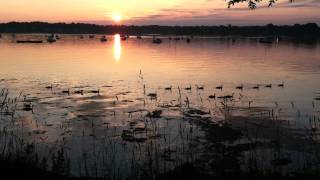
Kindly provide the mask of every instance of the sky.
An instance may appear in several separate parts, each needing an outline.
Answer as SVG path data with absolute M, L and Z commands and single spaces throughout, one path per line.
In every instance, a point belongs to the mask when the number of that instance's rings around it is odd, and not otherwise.
M 225 25 L 229 24 L 236 25 L 262 25 L 271 23 L 276 24 L 289 24 L 313 22 L 320 24 L 320 0 L 295 0 L 294 3 L 289 3 L 288 0 L 279 0 L 272 8 L 268 8 L 266 3 L 259 4 L 258 8 L 254 10 L 248 9 L 247 4 L 239 4 L 227 9 L 227 0 L 8 0 L 0 0 L 0 22 L 21 21 L 69 22 L 79 22 L 103 24 L 149 25 L 153 24 L 164 25 Z M 120 22 L 115 22 L 113 17 L 122 17 Z

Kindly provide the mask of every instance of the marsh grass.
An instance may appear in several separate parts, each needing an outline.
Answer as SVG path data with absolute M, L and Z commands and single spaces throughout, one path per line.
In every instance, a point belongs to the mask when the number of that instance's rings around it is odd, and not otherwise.
M 195 102 L 190 94 L 186 94 L 179 88 L 170 87 L 170 91 L 175 99 L 169 102 L 163 101 L 160 93 L 147 93 L 152 91 L 146 88 L 146 84 L 142 81 L 143 109 L 124 111 L 114 109 L 109 114 L 102 116 L 95 114 L 81 115 L 77 120 L 86 126 L 77 127 L 68 120 L 64 120 L 57 126 L 53 127 L 60 133 L 55 140 L 48 142 L 50 127 L 47 122 L 43 123 L 37 121 L 31 122 L 35 128 L 30 135 L 27 131 L 27 124 L 21 117 L 21 112 L 31 114 L 36 110 L 30 108 L 37 104 L 21 92 L 16 98 L 10 98 L 9 89 L 2 89 L 0 95 L 0 118 L 3 125 L 0 131 L 0 155 L 2 164 L 17 164 L 22 167 L 29 166 L 36 172 L 53 177 L 65 178 L 70 177 L 80 178 L 129 179 L 149 179 L 180 178 L 191 179 L 195 177 L 207 179 L 214 178 L 245 178 L 282 176 L 286 177 L 308 175 L 319 178 L 320 158 L 319 153 L 319 134 L 320 122 L 315 103 L 311 103 L 316 112 L 311 115 L 303 115 L 291 101 L 291 109 L 298 114 L 294 117 L 289 117 L 276 101 L 274 107 L 269 108 L 253 107 L 254 102 L 250 100 L 247 107 L 240 106 L 243 102 L 243 95 L 228 94 L 222 95 L 215 99 L 208 99 L 210 106 L 205 106 L 206 98 L 201 93 L 196 91 L 199 101 Z M 124 122 L 127 126 L 111 126 L 107 122 L 102 123 L 97 120 L 102 117 L 119 120 Z M 119 93 L 110 105 L 116 107 L 122 103 L 119 99 Z M 304 127 L 297 126 L 297 119 L 306 122 Z M 166 114 L 174 112 L 179 113 L 178 117 L 171 117 Z M 91 97 L 97 98 L 102 97 L 103 89 L 99 94 Z M 43 126 L 47 126 L 48 130 L 41 130 Z M 139 78 L 143 79 L 142 71 Z M 217 90 L 222 91 L 222 87 Z

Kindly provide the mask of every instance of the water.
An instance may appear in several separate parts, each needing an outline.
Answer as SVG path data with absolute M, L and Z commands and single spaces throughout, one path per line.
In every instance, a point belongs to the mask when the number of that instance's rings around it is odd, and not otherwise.
M 154 90 L 172 85 L 175 89 L 179 86 L 184 87 L 197 84 L 205 86 L 205 95 L 209 93 L 225 94 L 217 91 L 213 87 L 223 84 L 227 92 L 235 92 L 234 87 L 244 84 L 243 94 L 248 94 L 261 105 L 270 105 L 276 101 L 283 103 L 297 102 L 305 110 L 310 110 L 312 101 L 315 96 L 314 92 L 320 89 L 318 82 L 320 78 L 319 45 L 296 44 L 288 42 L 270 45 L 256 43 L 256 39 L 244 39 L 233 42 L 229 39 L 217 38 L 195 38 L 189 45 L 183 41 L 174 41 L 164 40 L 163 44 L 157 45 L 150 43 L 150 39 L 139 40 L 134 38 L 124 41 L 114 42 L 112 35 L 107 43 L 102 43 L 97 39 L 81 39 L 75 35 L 61 35 L 62 40 L 52 44 L 20 44 L 12 43 L 12 38 L 8 35 L 1 38 L 1 57 L 0 72 L 2 79 L 17 79 L 19 83 L 15 85 L 8 83 L 7 85 L 16 89 L 23 89 L 29 86 L 42 88 L 41 83 L 51 84 L 55 82 L 60 83 L 66 83 L 65 88 L 85 84 L 98 88 L 109 84 L 113 81 L 124 80 L 124 84 L 136 84 L 140 69 L 143 74 L 145 83 L 148 89 Z M 18 35 L 15 39 L 41 39 L 43 35 Z M 250 88 L 258 84 L 271 84 L 275 86 L 271 89 L 261 87 L 259 92 Z M 285 82 L 285 88 L 277 88 L 276 85 Z M 142 89 L 139 87 L 132 87 L 132 89 Z
M 60 35 L 61 39 L 55 43 L 31 44 L 16 44 L 15 39 L 45 39 L 44 35 L 40 34 L 28 35 L 18 35 L 14 38 L 7 34 L 0 39 L 0 88 L 8 88 L 12 97 L 16 96 L 21 92 L 26 95 L 26 99 L 32 102 L 34 113 L 21 111 L 23 104 L 19 103 L 18 118 L 24 123 L 12 126 L 22 126 L 23 131 L 15 131 L 40 144 L 59 144 L 70 149 L 70 154 L 73 164 L 72 173 L 83 176 L 83 164 L 83 159 L 78 161 L 84 152 L 93 152 L 105 145 L 115 143 L 114 148 L 105 151 L 116 153 L 117 164 L 124 169 L 118 171 L 128 171 L 128 167 L 124 163 L 132 161 L 131 151 L 123 147 L 123 131 L 130 127 L 130 122 L 137 122 L 150 128 L 153 135 L 164 134 L 170 139 L 179 136 L 182 114 L 174 105 L 184 104 L 187 97 L 192 108 L 198 108 L 209 112 L 214 121 L 224 120 L 225 114 L 220 111 L 220 100 L 209 100 L 208 95 L 224 96 L 234 94 L 235 101 L 231 104 L 239 109 L 233 115 L 245 115 L 249 107 L 249 101 L 251 107 L 279 111 L 279 117 L 295 122 L 299 128 L 309 126 L 309 117 L 318 115 L 320 102 L 315 100 L 320 90 L 320 44 L 298 44 L 286 40 L 273 44 L 264 44 L 258 43 L 256 38 L 244 38 L 233 41 L 229 38 L 211 37 L 195 37 L 189 44 L 184 40 L 179 41 L 164 39 L 162 44 L 152 44 L 152 38 L 146 37 L 140 40 L 133 37 L 123 42 L 119 36 L 108 36 L 108 42 L 103 43 L 99 41 L 100 35 L 91 40 L 87 37 L 80 39 L 80 35 Z M 152 111 L 157 109 L 162 109 L 164 115 L 156 122 L 145 120 L 145 114 L 142 110 Z M 179 147 L 185 143 L 182 134 L 176 141 L 167 144 L 169 148 L 175 144 Z M 151 134 L 142 134 L 141 142 L 150 141 Z M 157 93 L 157 100 L 150 100 L 147 93 Z M 203 130 L 197 129 L 197 135 L 191 136 L 195 138 L 203 137 Z M 182 126 L 189 130 L 193 125 L 186 122 Z M 186 154 L 182 149 L 177 148 L 177 154 Z M 84 90 L 84 95 L 74 93 L 78 90 Z M 196 85 L 203 86 L 205 90 L 197 90 Z M 238 90 L 234 88 L 243 84 L 243 90 Z M 192 91 L 184 90 L 187 86 L 192 86 Z M 219 90 L 214 87 L 223 85 L 223 90 Z M 161 137 L 158 144 L 166 144 Z M 264 86 L 268 84 L 272 84 L 272 89 Z M 172 90 L 163 90 L 172 85 Z M 44 87 L 53 85 L 52 90 Z M 284 81 L 284 87 L 277 86 Z M 62 92 L 67 90 L 71 92 L 67 94 Z M 99 94 L 90 91 L 99 90 Z M 170 104 L 170 108 L 162 108 Z M 130 111 L 140 111 L 135 114 Z M 259 89 L 252 89 L 258 85 Z M 135 145 L 128 145 L 135 149 Z M 46 132 L 38 132 L 39 129 Z M 95 145 L 92 144 L 95 137 Z M 97 150 L 97 154 L 102 153 Z M 114 173 L 114 169 L 109 171 Z M 180 88 L 181 100 L 179 93 Z

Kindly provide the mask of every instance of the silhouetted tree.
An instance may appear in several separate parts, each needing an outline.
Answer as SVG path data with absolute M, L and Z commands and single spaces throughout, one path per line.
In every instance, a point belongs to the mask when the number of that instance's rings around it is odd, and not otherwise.
M 229 0 L 228 2 L 228 6 L 230 9 L 230 7 L 235 5 L 235 3 L 242 3 L 246 2 L 248 3 L 248 7 L 251 9 L 255 9 L 257 7 L 257 3 L 264 2 L 268 1 L 268 6 L 270 7 L 275 3 L 276 3 L 277 0 Z M 289 2 L 293 2 L 295 0 L 288 0 Z

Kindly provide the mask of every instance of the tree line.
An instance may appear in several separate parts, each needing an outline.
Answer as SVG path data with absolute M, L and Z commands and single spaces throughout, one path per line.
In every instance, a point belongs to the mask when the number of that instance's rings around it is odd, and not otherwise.
M 156 25 L 140 26 L 112 25 L 102 25 L 79 23 L 57 23 L 35 22 L 9 22 L 9 23 L 0 23 L 0 33 L 47 33 L 70 34 L 113 34 L 117 33 L 131 35 L 161 34 L 164 35 L 179 35 L 222 36 L 284 36 L 300 38 L 320 38 L 320 27 L 315 23 L 288 25 L 276 25 L 270 24 L 263 26 L 234 26 L 230 25 L 226 26 L 160 26 Z

